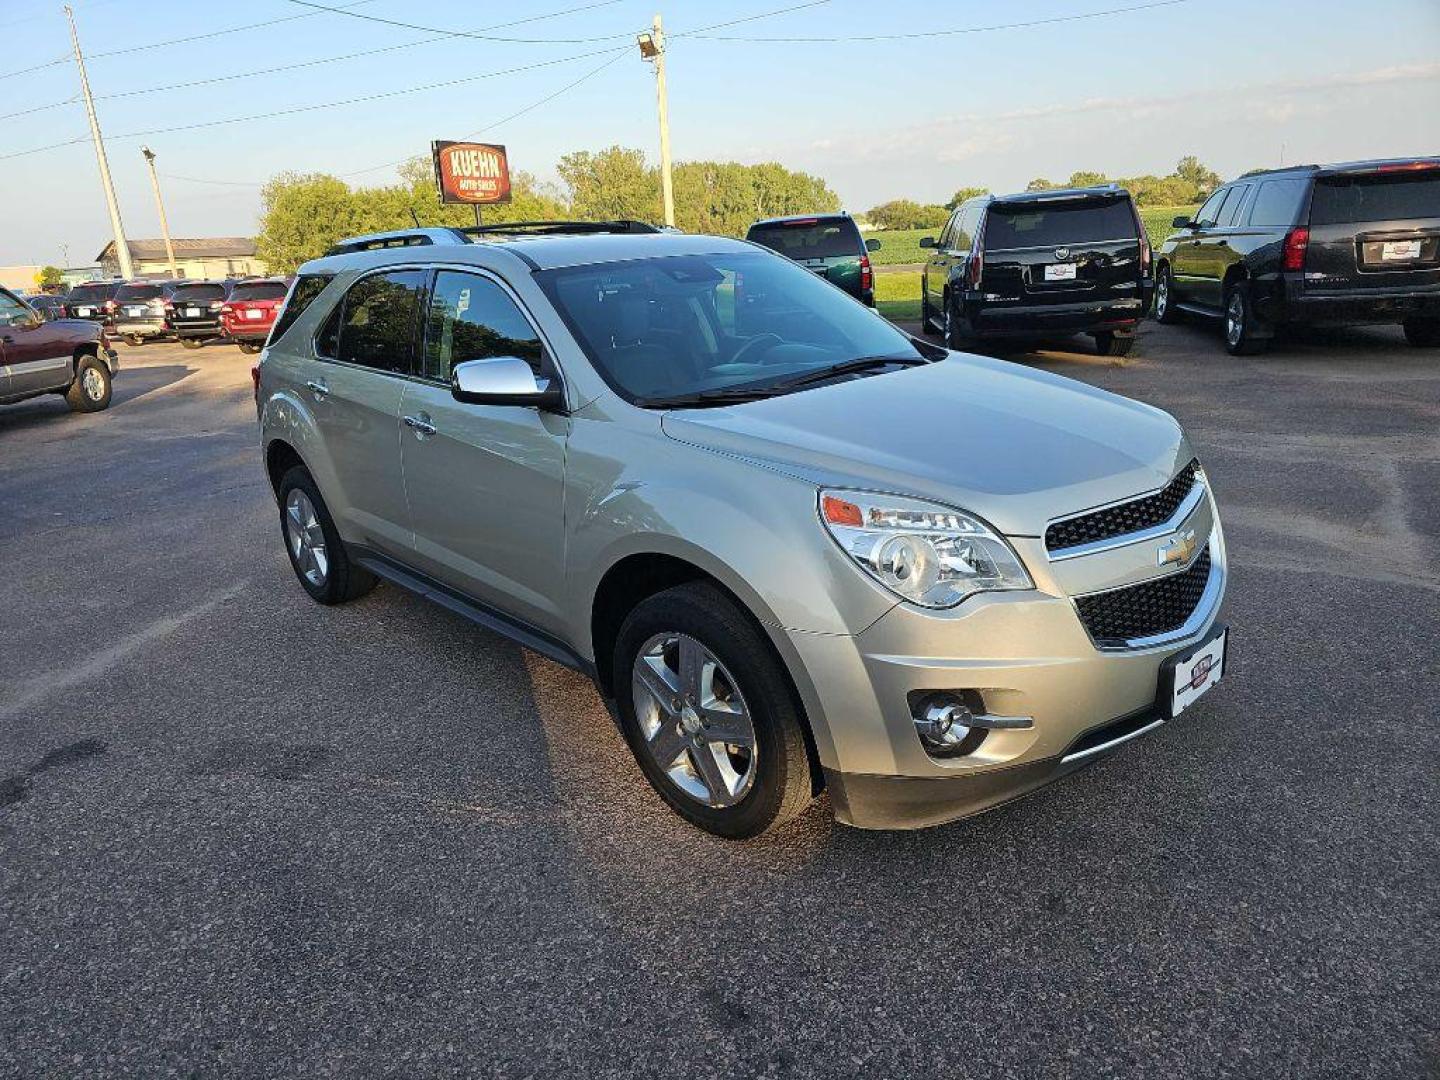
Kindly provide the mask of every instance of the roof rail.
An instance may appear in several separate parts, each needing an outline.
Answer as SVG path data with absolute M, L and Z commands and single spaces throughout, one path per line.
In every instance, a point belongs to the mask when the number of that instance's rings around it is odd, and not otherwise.
M 431 228 L 405 229 L 350 237 L 340 240 L 325 252 L 326 256 L 401 247 L 464 243 L 469 241 L 459 230 L 441 227 Z
M 462 227 L 454 230 L 467 236 L 506 235 L 620 234 L 654 234 L 662 231 L 659 227 L 636 220 L 621 219 L 608 221 L 524 221 Z

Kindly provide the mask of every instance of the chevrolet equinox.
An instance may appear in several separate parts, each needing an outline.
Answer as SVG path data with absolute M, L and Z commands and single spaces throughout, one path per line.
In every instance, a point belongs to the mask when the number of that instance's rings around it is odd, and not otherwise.
M 355 599 L 385 578 L 594 678 L 650 784 L 680 816 L 722 837 L 751 837 L 795 817 L 823 788 L 841 822 L 869 828 L 921 827 L 976 813 L 1025 794 L 1175 717 L 1222 677 L 1228 635 L 1217 619 L 1226 577 L 1225 543 L 1205 472 L 1175 420 L 1162 411 L 1054 375 L 940 348 L 909 336 L 814 274 L 755 244 L 618 222 L 414 230 L 354 238 L 302 267 L 254 372 L 264 460 L 277 500 L 283 540 L 301 586 L 324 605 Z

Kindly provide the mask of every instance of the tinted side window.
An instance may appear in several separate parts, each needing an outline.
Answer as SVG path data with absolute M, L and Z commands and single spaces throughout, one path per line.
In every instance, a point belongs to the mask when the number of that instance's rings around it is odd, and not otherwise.
M 1219 219 L 1219 224 L 1228 226 L 1237 223 L 1239 212 L 1250 189 L 1250 185 L 1238 185 L 1232 189 L 1232 193 L 1227 199 L 1221 211 Z
M 272 329 L 267 345 L 278 341 L 303 312 L 333 279 L 333 275 L 323 274 L 301 275 L 295 283 L 289 297 Z
M 956 227 L 951 239 L 951 247 L 958 251 L 969 251 L 973 246 L 975 233 L 982 211 L 980 207 L 973 207 L 958 213 Z
M 1288 227 L 1294 224 L 1306 191 L 1307 181 L 1302 178 L 1289 178 L 1261 182 L 1249 218 L 1250 224 L 1261 226 Z
M 509 295 L 495 282 L 477 275 L 454 271 L 439 271 L 429 305 L 425 342 L 424 376 L 449 382 L 454 365 L 467 361 L 502 356 L 515 356 L 527 361 L 538 376 L 541 372 L 541 342 L 533 328 Z
M 409 373 L 412 369 L 414 339 L 425 275 L 420 269 L 368 275 L 351 287 L 344 300 L 336 357 L 339 361 L 396 373 Z
M 950 245 L 950 241 L 954 233 L 957 221 L 961 212 L 957 209 L 951 215 L 945 224 L 937 240 L 936 248 L 947 249 Z
M 0 291 L 0 325 L 11 325 L 18 320 L 23 320 L 29 317 L 29 310 L 23 303 L 6 291 Z
M 1215 224 L 1220 207 L 1229 191 L 1229 188 L 1222 188 L 1213 194 L 1202 206 L 1194 217 L 1194 221 L 1202 226 Z

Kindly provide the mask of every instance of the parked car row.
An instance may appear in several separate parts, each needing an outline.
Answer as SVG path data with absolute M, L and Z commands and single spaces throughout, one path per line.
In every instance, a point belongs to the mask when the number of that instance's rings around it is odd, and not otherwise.
M 178 340 L 184 347 L 197 348 L 209 341 L 232 341 L 245 352 L 258 352 L 273 323 L 277 306 L 283 301 L 288 285 L 283 277 L 219 281 L 154 279 L 118 280 L 82 283 L 60 297 L 45 297 L 45 306 L 35 305 L 48 318 L 75 318 L 97 322 L 134 347 L 153 340 Z

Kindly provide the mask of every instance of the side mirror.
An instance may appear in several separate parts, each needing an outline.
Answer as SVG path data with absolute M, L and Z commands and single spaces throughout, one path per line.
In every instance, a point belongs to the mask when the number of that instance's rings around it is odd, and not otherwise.
M 919 242 L 919 247 L 923 249 L 936 248 L 936 241 L 934 237 L 927 236 L 920 239 Z
M 865 247 L 868 252 L 874 252 L 880 250 L 881 244 L 880 240 L 871 238 L 865 240 Z
M 528 362 L 513 356 L 502 356 L 461 362 L 452 370 L 451 395 L 458 401 L 469 404 L 500 406 L 529 406 L 551 411 L 562 411 L 564 407 L 563 393 L 557 380 L 537 377 Z
M 1188 216 L 1182 215 L 1175 217 L 1172 221 L 1172 227 L 1178 229 L 1192 228 L 1196 225 Z

